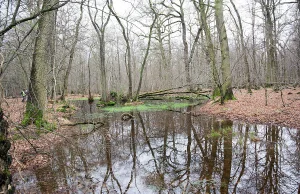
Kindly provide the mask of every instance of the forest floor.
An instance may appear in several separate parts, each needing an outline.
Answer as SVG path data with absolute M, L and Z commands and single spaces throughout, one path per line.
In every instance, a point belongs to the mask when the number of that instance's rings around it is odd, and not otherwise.
M 237 100 L 227 101 L 223 106 L 218 102 L 214 102 L 212 99 L 205 104 L 197 108 L 194 113 L 196 115 L 207 114 L 219 117 L 226 118 L 233 120 L 242 120 L 249 123 L 264 124 L 273 124 L 288 127 L 300 129 L 300 88 L 288 88 L 282 90 L 282 98 L 281 96 L 281 92 L 275 92 L 271 89 L 267 89 L 267 107 L 265 104 L 266 101 L 264 89 L 256 90 L 252 90 L 253 94 L 249 94 L 245 89 L 238 90 L 234 89 L 234 95 Z
M 277 93 L 270 89 L 268 89 L 268 105 L 265 106 L 265 90 L 253 90 L 253 94 L 248 94 L 246 90 L 234 90 L 234 94 L 237 100 L 228 101 L 222 106 L 219 102 L 209 101 L 205 104 L 196 108 L 194 115 L 198 115 L 202 114 L 209 115 L 236 120 L 242 120 L 250 123 L 265 124 L 271 123 L 273 124 L 300 129 L 300 88 L 292 88 L 281 91 L 283 95 L 281 99 L 281 92 Z M 58 124 L 58 129 L 53 132 L 43 131 L 39 131 L 32 125 L 23 129 L 20 125 L 25 109 L 25 103 L 21 102 L 21 98 L 15 98 L 13 99 L 6 99 L 7 103 L 3 103 L 2 106 L 6 117 L 9 123 L 9 138 L 12 144 L 10 152 L 13 158 L 13 162 L 11 166 L 11 171 L 14 172 L 33 169 L 40 168 L 49 163 L 53 158 L 50 150 L 53 145 L 65 141 L 71 140 L 73 135 L 77 133 L 75 130 L 69 130 L 73 127 L 61 125 L 70 122 L 62 117 L 69 116 L 67 115 L 73 113 L 64 113 L 52 111 L 57 109 L 58 104 L 54 106 L 49 104 L 48 108 L 52 109 L 46 117 L 51 120 L 55 119 Z
M 48 105 L 48 109 L 51 110 L 46 113 L 47 120 L 51 122 L 55 120 L 56 125 L 58 129 L 53 132 L 50 132 L 44 129 L 38 130 L 34 125 L 30 125 L 26 127 L 22 127 L 20 124 L 23 118 L 23 114 L 26 107 L 26 103 L 22 102 L 20 98 L 12 98 L 10 99 L 6 99 L 6 103 L 3 103 L 2 106 L 5 116 L 9 124 L 8 137 L 11 142 L 11 146 L 10 153 L 13 159 L 12 164 L 10 168 L 12 173 L 20 171 L 40 168 L 49 163 L 53 158 L 50 150 L 52 146 L 61 142 L 71 140 L 76 131 L 72 130 L 70 126 L 64 126 L 63 124 L 71 122 L 64 118 L 72 113 L 63 113 L 52 110 L 59 108 L 60 104 L 55 105 L 51 104 Z

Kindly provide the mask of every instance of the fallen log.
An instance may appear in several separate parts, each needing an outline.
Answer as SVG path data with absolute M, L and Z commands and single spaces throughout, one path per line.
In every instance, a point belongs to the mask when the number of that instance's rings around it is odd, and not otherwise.
M 140 93 L 139 98 L 142 97 L 146 95 L 146 96 L 150 94 L 155 94 L 169 91 L 177 89 L 179 89 L 193 85 L 202 85 L 200 84 L 189 84 L 187 85 L 186 85 L 178 87 L 167 89 L 158 91 L 143 93 L 145 94 L 141 94 Z
M 79 125 L 92 124 L 95 126 L 99 127 L 104 126 L 104 123 L 100 121 L 96 122 L 92 122 L 82 121 L 84 122 L 80 122 L 72 123 L 74 122 L 64 123 L 60 125 L 63 126 L 75 126 Z
M 176 95 L 183 94 L 194 94 L 199 96 L 203 96 L 209 99 L 210 99 L 209 95 L 208 93 L 212 91 L 208 90 L 206 91 L 194 92 L 194 91 L 178 92 L 160 92 L 162 93 L 157 92 L 153 93 L 147 93 L 142 95 L 144 96 L 139 96 L 139 98 L 146 98 L 153 97 L 151 98 L 158 96 L 171 95 L 178 94 Z

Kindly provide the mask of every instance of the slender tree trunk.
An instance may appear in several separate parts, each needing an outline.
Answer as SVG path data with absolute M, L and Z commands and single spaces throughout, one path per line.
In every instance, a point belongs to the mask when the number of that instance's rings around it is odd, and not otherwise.
M 157 18 L 157 15 L 156 12 L 152 23 L 150 27 L 150 31 L 148 37 L 148 42 L 146 51 L 143 61 L 140 72 L 140 76 L 139 80 L 138 87 L 135 98 L 135 100 L 138 100 L 139 93 L 141 88 L 142 83 L 143 75 L 144 68 L 146 63 L 149 52 L 150 46 L 151 45 L 152 31 Z
M 107 82 L 106 65 L 105 52 L 105 48 L 104 31 L 102 31 L 101 34 L 100 39 L 100 69 L 101 75 L 100 77 L 102 90 L 101 95 L 102 101 L 106 101 L 105 102 L 109 100 L 108 89 Z
M 206 11 L 206 7 L 203 1 L 204 0 L 200 0 L 198 6 L 196 2 L 197 1 L 193 1 L 196 8 L 200 13 L 201 22 L 204 29 L 205 34 L 205 38 L 207 47 L 207 54 L 206 54 L 208 61 L 210 64 L 212 75 L 215 89 L 216 87 L 220 88 L 221 86 L 220 78 L 216 67 L 216 56 L 210 30 L 207 22 L 208 20 Z
M 112 4 L 112 2 L 111 1 L 109 6 L 108 6 L 110 10 L 115 17 L 117 21 L 122 29 L 122 34 L 126 43 L 127 61 L 127 71 L 129 84 L 128 89 L 128 98 L 132 99 L 133 97 L 133 93 L 132 76 L 132 72 L 131 55 L 131 49 L 129 40 L 129 36 L 125 29 L 125 28 L 121 21 L 119 17 L 115 12 L 113 9 Z M 109 0 L 107 0 L 108 5 L 109 4 Z
M 168 69 L 168 63 L 165 51 L 163 44 L 163 39 L 162 35 L 161 26 L 162 25 L 161 21 L 158 22 L 161 22 L 157 25 L 156 29 L 157 31 L 157 35 L 159 47 L 161 58 L 164 72 L 165 71 Z M 167 74 L 165 73 L 161 76 L 162 78 L 162 82 L 166 83 L 167 79 Z M 160 73 L 161 75 L 161 72 Z
M 187 36 L 187 32 L 185 20 L 184 15 L 183 8 L 181 5 L 180 9 L 181 11 L 180 20 L 181 18 L 182 34 L 182 38 L 184 50 L 183 56 L 184 56 L 185 75 L 186 79 L 186 84 L 189 85 L 190 85 L 191 81 L 190 68 L 188 57 L 189 53 L 188 49 Z M 190 88 L 191 90 L 191 87 Z
M 117 55 L 118 69 L 118 89 L 120 93 L 122 85 L 121 83 L 122 79 L 121 74 L 121 68 L 120 57 L 119 44 L 119 40 L 117 37 Z
M 244 32 L 240 15 L 235 5 L 232 0 L 230 0 L 231 3 L 236 13 L 238 20 L 239 27 L 238 25 L 240 38 L 242 49 L 244 61 L 246 68 L 247 84 L 248 93 L 252 93 L 251 88 L 251 84 L 250 69 L 247 57 L 247 52 L 245 44 L 244 36 Z
M 252 31 L 252 55 L 254 71 L 256 79 L 256 83 L 254 84 L 260 84 L 258 83 L 259 77 L 257 69 L 256 56 L 256 49 L 255 32 L 255 5 L 256 5 L 255 1 L 253 1 L 252 8 L 252 29 L 251 27 Z
M 94 100 L 93 99 L 91 92 L 91 77 L 90 62 L 91 57 L 92 49 L 91 47 L 88 58 L 88 93 L 89 97 L 88 98 L 90 102 Z
M 100 80 L 101 84 L 101 95 L 102 101 L 106 101 L 105 102 L 109 100 L 108 90 L 107 81 L 106 69 L 105 48 L 105 32 L 106 26 L 107 26 L 110 19 L 111 13 L 109 10 L 108 16 L 105 21 L 103 16 L 104 12 L 104 8 L 108 5 L 109 9 L 110 10 L 109 3 L 107 0 L 107 4 L 102 8 L 101 13 L 102 11 L 101 18 L 101 24 L 98 24 L 96 21 L 98 11 L 97 6 L 97 2 L 95 1 L 94 7 L 96 8 L 96 12 L 93 18 L 90 10 L 91 8 L 89 5 L 88 10 L 90 19 L 95 30 L 96 31 L 99 43 L 100 67 L 100 72 L 101 76 Z M 89 0 L 88 3 L 90 2 Z
M 71 70 L 76 47 L 78 41 L 79 31 L 80 24 L 83 16 L 83 1 L 81 2 L 80 11 L 80 16 L 76 24 L 75 34 L 74 37 L 74 41 L 71 48 L 69 62 L 68 61 L 68 66 L 66 72 L 63 83 L 63 87 L 62 91 L 61 100 L 63 100 L 64 102 L 66 95 L 67 97 L 68 89 L 68 83 L 69 77 Z

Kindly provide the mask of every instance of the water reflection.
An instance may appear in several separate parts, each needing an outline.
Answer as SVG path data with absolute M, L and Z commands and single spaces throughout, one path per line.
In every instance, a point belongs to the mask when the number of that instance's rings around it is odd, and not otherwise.
M 300 131 L 281 127 L 262 125 L 252 125 L 206 117 L 194 117 L 190 114 L 167 111 L 159 112 L 132 112 L 134 119 L 125 122 L 121 120 L 121 113 L 111 114 L 104 119 L 107 124 L 103 127 L 86 136 L 75 137 L 71 145 L 67 143 L 55 147 L 54 152 L 55 159 L 49 167 L 34 172 L 22 174 L 31 184 L 20 181 L 17 188 L 20 193 L 26 193 L 30 192 L 41 193 L 55 192 L 60 193 L 298 193 L 300 180 L 299 170 L 300 164 L 299 154 L 300 146 Z M 86 113 L 94 110 L 88 106 Z M 186 112 L 190 112 L 192 108 L 188 107 Z M 18 179 L 18 173 L 14 179 Z

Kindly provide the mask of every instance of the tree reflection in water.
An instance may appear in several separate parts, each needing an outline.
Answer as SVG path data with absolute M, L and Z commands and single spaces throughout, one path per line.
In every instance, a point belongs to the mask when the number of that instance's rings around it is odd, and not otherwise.
M 50 175 L 53 186 L 45 186 L 38 188 L 43 194 L 45 188 L 49 189 L 53 188 L 53 192 L 78 193 L 298 193 L 300 178 L 299 172 L 300 166 L 299 152 L 300 138 L 299 131 L 282 127 L 262 125 L 252 125 L 206 117 L 194 117 L 190 114 L 185 114 L 168 111 L 155 112 L 131 113 L 135 117 L 129 121 L 121 121 L 121 113 L 115 113 L 106 117 L 106 126 L 87 135 L 74 138 L 71 144 L 67 143 L 54 148 L 55 161 L 45 170 L 51 171 Z M 40 171 L 34 171 L 35 175 L 36 185 L 43 180 Z M 16 188 L 24 188 L 24 182 Z M 192 108 L 188 108 L 185 112 L 190 112 Z

